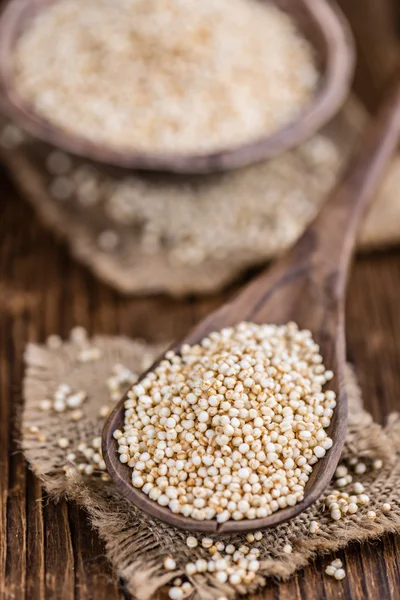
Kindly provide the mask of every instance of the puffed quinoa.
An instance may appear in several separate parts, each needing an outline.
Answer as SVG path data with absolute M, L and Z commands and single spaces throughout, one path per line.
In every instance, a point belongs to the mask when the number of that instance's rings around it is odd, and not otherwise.
M 168 592 L 168 594 L 171 599 L 172 600 L 182 600 L 184 596 L 184 593 L 181 588 L 177 587 L 171 587 Z
M 369 503 L 370 499 L 368 495 L 366 494 L 360 494 L 358 498 L 358 503 L 361 505 L 365 505 Z
M 272 4 L 237 0 L 186 0 L 180 3 L 173 0 L 85 0 L 63 0 L 47 7 L 23 32 L 16 45 L 14 60 L 14 76 L 17 89 L 24 99 L 33 105 L 38 113 L 62 128 L 92 141 L 120 149 L 165 152 L 208 151 L 249 141 L 264 133 L 269 134 L 291 121 L 309 100 L 319 80 L 310 43 L 299 34 L 289 16 Z M 61 200 L 69 196 L 64 188 L 70 181 L 65 177 L 56 194 Z
M 362 494 L 365 490 L 365 489 L 362 483 L 358 482 L 355 482 L 353 485 L 353 491 L 357 494 Z
M 382 506 L 382 510 L 385 512 L 390 512 L 391 508 L 391 504 L 389 503 L 384 503 Z
M 346 574 L 344 570 L 345 569 L 339 568 L 335 570 L 334 577 L 337 580 L 341 580 L 345 578 L 346 576 Z
M 228 520 L 252 519 L 268 515 L 286 506 L 293 506 L 303 499 L 305 486 L 313 465 L 318 459 L 315 448 L 328 438 L 324 428 L 330 424 L 330 417 L 324 416 L 324 426 L 319 412 L 314 412 L 314 406 L 335 405 L 334 392 L 321 390 L 327 380 L 318 347 L 307 330 L 301 331 L 293 322 L 283 326 L 242 323 L 211 334 L 195 346 L 182 345 L 180 356 L 170 350 L 153 372 L 149 373 L 127 393 L 124 431 L 114 430 L 114 436 L 118 441 L 120 460 L 132 467 L 132 483 L 160 505 L 198 520 L 216 519 L 220 524 Z M 146 481 L 152 481 L 152 488 L 145 486 Z M 260 539 L 256 532 L 254 540 Z
M 343 566 L 343 564 L 341 560 L 339 559 L 334 559 L 331 563 L 331 565 L 335 568 L 342 568 Z
M 176 568 L 176 564 L 175 560 L 171 557 L 166 557 L 164 560 L 164 568 L 167 570 L 173 570 Z
M 48 411 L 51 409 L 52 405 L 52 404 L 51 400 L 47 399 L 43 399 L 40 403 L 40 409 L 43 411 Z
M 283 552 L 287 554 L 293 553 L 292 552 L 293 548 L 292 547 L 290 544 L 286 544 L 283 548 Z
M 348 470 L 346 466 L 344 465 L 339 465 L 336 470 L 335 472 L 335 476 L 336 478 L 340 478 L 344 477 L 348 474 Z
M 365 473 L 367 469 L 367 467 L 365 463 L 360 462 L 356 464 L 354 469 L 355 473 L 360 475 Z
M 311 521 L 309 528 L 310 533 L 313 534 L 317 533 L 320 528 L 320 524 L 316 521 Z
M 188 583 L 187 581 L 185 582 L 183 582 L 181 588 L 185 597 L 186 597 L 192 593 L 193 588 L 189 581 Z
M 186 538 L 186 543 L 189 548 L 193 548 L 197 547 L 198 543 L 198 541 L 194 536 L 190 536 Z
M 196 565 L 193 563 L 189 563 L 187 565 L 186 563 L 185 569 L 186 573 L 190 576 L 196 573 L 197 572 Z
M 367 519 L 371 520 L 375 520 L 377 516 L 375 511 L 371 511 L 373 510 L 369 511 L 368 511 L 366 515 Z
M 355 502 L 351 502 L 348 506 L 348 513 L 350 514 L 354 514 L 358 511 L 358 507 L 356 503 Z
M 63 449 L 67 448 L 69 446 L 70 442 L 68 439 L 69 438 L 61 437 L 63 438 L 59 438 L 58 442 L 58 446 Z

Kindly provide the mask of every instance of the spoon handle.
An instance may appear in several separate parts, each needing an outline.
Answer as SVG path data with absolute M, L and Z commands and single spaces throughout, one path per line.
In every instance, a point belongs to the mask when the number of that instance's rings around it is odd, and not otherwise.
M 367 207 L 390 159 L 398 146 L 400 134 L 400 79 L 392 88 L 383 103 L 377 116 L 367 129 L 353 158 L 346 169 L 339 183 L 333 190 L 316 218 L 289 253 L 287 259 L 298 262 L 301 255 L 310 254 L 313 266 L 324 271 L 334 268 L 339 276 L 337 280 L 337 292 L 340 297 L 344 295 L 348 271 L 356 240 L 359 225 Z
M 319 214 L 292 248 L 278 261 L 249 282 L 229 301 L 194 328 L 186 340 L 192 344 L 215 329 L 236 323 L 240 320 L 254 320 L 258 322 L 286 322 L 292 318 L 302 326 L 316 332 L 323 328 L 328 329 L 333 337 L 337 331 L 337 325 L 343 326 L 343 308 L 348 272 L 361 219 L 389 160 L 396 150 L 400 134 L 400 79 L 386 97 L 376 118 L 371 122 L 354 156 L 338 184 L 329 195 Z

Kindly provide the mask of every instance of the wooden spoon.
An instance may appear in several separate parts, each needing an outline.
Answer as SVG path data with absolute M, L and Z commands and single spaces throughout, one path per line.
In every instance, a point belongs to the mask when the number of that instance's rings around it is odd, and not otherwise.
M 347 398 L 345 380 L 344 300 L 349 267 L 361 218 L 382 173 L 397 144 L 400 131 L 400 85 L 398 85 L 371 126 L 356 157 L 351 163 L 341 182 L 332 193 L 316 219 L 308 228 L 293 248 L 272 267 L 249 283 L 230 301 L 204 319 L 178 343 L 172 347 L 177 352 L 183 343 L 196 344 L 211 332 L 244 321 L 283 324 L 293 320 L 302 328 L 311 330 L 313 337 L 320 346 L 325 365 L 334 372 L 335 376 L 328 386 L 337 393 L 337 404 L 328 433 L 335 443 L 325 457 L 316 464 L 306 486 L 304 500 L 293 507 L 288 507 L 262 519 L 236 521 L 230 520 L 220 525 L 214 520 L 198 521 L 175 514 L 151 500 L 141 491 L 133 487 L 131 481 L 132 469 L 119 461 L 116 441 L 112 435 L 114 430 L 122 428 L 124 420 L 124 397 L 109 417 L 103 430 L 103 454 L 109 473 L 122 493 L 137 506 L 152 515 L 175 526 L 197 531 L 244 532 L 276 525 L 296 516 L 318 499 L 330 482 L 341 455 L 347 429 Z
M 41 116 L 18 94 L 13 81 L 13 51 L 16 42 L 33 17 L 56 0 L 10 0 L 0 18 L 0 107 L 13 121 L 34 136 L 77 155 L 93 160 L 116 166 L 150 170 L 169 171 L 179 173 L 202 173 L 237 168 L 275 155 L 298 144 L 309 137 L 334 115 L 342 104 L 348 92 L 353 72 L 354 56 L 353 42 L 348 25 L 338 8 L 325 0 L 269 0 L 288 13 L 300 30 L 313 46 L 321 74 L 321 80 L 317 92 L 297 118 L 271 135 L 263 135 L 247 143 L 213 152 L 203 153 L 163 153 L 117 150 L 70 133 L 54 125 Z

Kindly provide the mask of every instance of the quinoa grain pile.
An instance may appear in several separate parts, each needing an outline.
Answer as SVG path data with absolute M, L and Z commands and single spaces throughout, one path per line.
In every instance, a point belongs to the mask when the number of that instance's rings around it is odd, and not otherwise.
M 310 45 L 298 32 L 288 16 L 269 3 L 255 0 L 116 0 L 112 3 L 107 0 L 59 0 L 41 12 L 22 35 L 16 45 L 14 67 L 16 89 L 32 105 L 38 113 L 62 128 L 96 142 L 117 148 L 147 151 L 211 151 L 223 147 L 247 142 L 261 135 L 271 133 L 296 117 L 315 91 L 319 79 Z
M 182 347 L 180 356 L 169 350 L 162 362 L 127 393 L 124 430 L 116 430 L 113 435 L 118 441 L 120 461 L 132 467 L 132 484 L 161 505 L 176 513 L 199 520 L 215 519 L 219 522 L 266 517 L 276 511 L 301 501 L 313 466 L 333 446 L 327 432 L 336 403 L 334 391 L 321 391 L 324 385 L 334 374 L 324 368 L 319 349 L 308 330 L 301 330 L 292 322 L 284 326 L 244 323 L 212 333 L 198 345 Z

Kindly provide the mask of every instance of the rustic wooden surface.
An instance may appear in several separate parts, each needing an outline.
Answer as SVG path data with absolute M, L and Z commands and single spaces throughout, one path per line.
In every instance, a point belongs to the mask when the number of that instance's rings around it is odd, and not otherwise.
M 153 340 L 164 340 L 181 334 L 192 324 L 221 302 L 232 290 L 219 297 L 179 302 L 164 298 L 127 300 L 96 281 L 87 271 L 73 262 L 64 247 L 58 244 L 38 223 L 28 205 L 18 197 L 4 172 L 0 172 L 2 193 L 0 209 L 0 598 L 7 600 L 90 600 L 118 600 L 124 598 L 103 556 L 103 546 L 89 526 L 84 513 L 72 504 L 48 502 L 38 482 L 28 470 L 18 445 L 21 402 L 22 352 L 27 341 L 43 341 L 47 334 L 58 332 L 65 336 L 73 325 L 84 324 L 91 332 L 140 336 Z M 400 388 L 400 250 L 358 258 L 352 272 L 347 321 L 349 356 L 356 366 L 367 404 L 376 419 L 382 422 L 386 413 L 399 408 Z M 382 541 L 360 547 L 354 545 L 338 555 L 345 560 L 348 576 L 342 584 L 324 576 L 321 561 L 295 576 L 287 583 L 278 585 L 271 583 L 265 591 L 254 598 L 290 600 L 303 599 L 398 599 L 400 586 L 400 538 L 389 536 Z
M 104 547 L 88 524 L 84 513 L 73 504 L 49 502 L 36 479 L 27 468 L 18 446 L 21 405 L 22 352 L 27 341 L 43 341 L 46 335 L 56 332 L 65 336 L 73 325 L 82 324 L 91 332 L 140 336 L 153 340 L 166 340 L 182 334 L 197 320 L 222 303 L 233 290 L 217 297 L 179 302 L 161 297 L 149 299 L 125 299 L 99 283 L 84 269 L 73 262 L 64 247 L 39 225 L 32 211 L 16 192 L 4 171 L 0 169 L 1 196 L 0 201 L 0 600 L 122 600 L 124 596 L 104 556 Z M 389 411 L 400 409 L 400 249 L 358 258 L 352 271 L 347 309 L 348 354 L 356 367 L 367 405 L 376 420 L 383 422 Z M 272 583 L 252 600 L 398 600 L 400 596 L 400 536 L 387 536 L 383 540 L 361 546 L 354 544 L 338 555 L 345 563 L 348 577 L 341 583 L 323 575 L 323 560 L 294 576 L 288 583 Z M 357 87 L 372 109 L 389 73 L 395 68 L 398 57 L 397 41 L 395 37 L 397 0 L 339 0 L 356 25 L 362 61 L 357 74 Z

